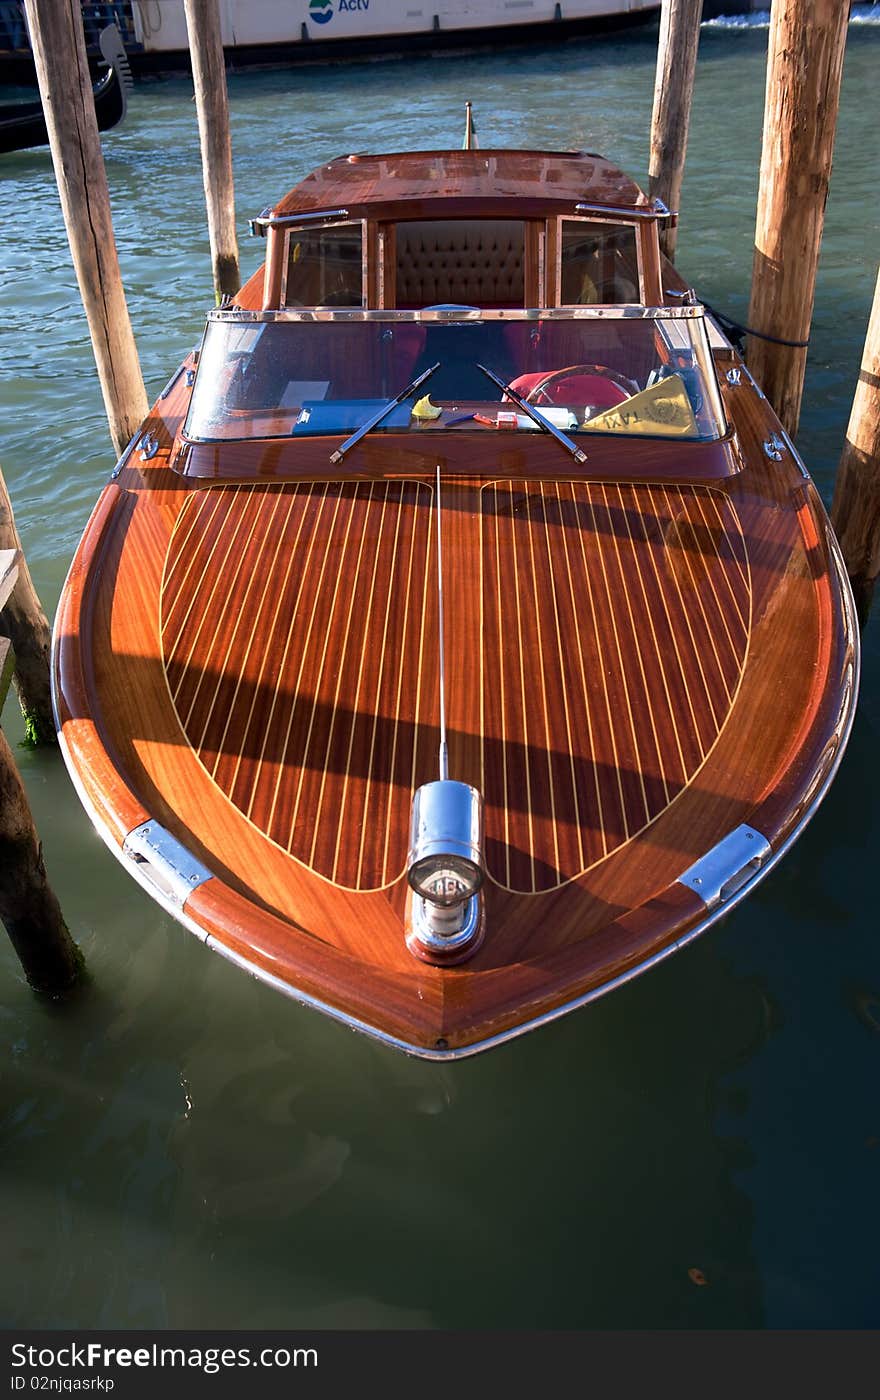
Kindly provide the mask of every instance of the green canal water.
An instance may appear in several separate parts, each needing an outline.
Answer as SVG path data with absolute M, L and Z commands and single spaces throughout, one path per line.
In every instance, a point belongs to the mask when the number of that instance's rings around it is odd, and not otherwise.
M 843 766 L 819 813 L 782 863 L 724 923 L 651 973 L 563 1021 L 457 1067 L 411 1061 L 286 1000 L 208 952 L 132 883 L 93 832 L 56 753 L 18 753 L 53 883 L 92 972 L 88 990 L 71 1005 L 48 1005 L 29 993 L 7 941 L 0 935 L 0 1326 L 219 1328 L 866 1328 L 880 1325 L 878 1181 L 880 1170 L 880 969 L 876 912 L 880 603 L 865 635 L 860 706 Z M 459 146 L 466 98 L 472 98 L 480 144 L 603 150 L 638 179 L 645 179 L 657 34 L 649 29 L 628 37 L 469 56 L 243 74 L 229 80 L 243 271 L 260 261 L 245 221 L 323 159 L 353 150 Z M 47 151 L 0 160 L 4 274 L 0 283 L 0 454 L 36 584 L 51 615 L 76 543 L 113 460 Z M 150 398 L 197 338 L 212 298 L 194 105 L 185 79 L 139 84 L 124 125 L 103 137 L 121 263 Z M 851 25 L 799 446 L 827 504 L 844 434 L 880 251 L 876 106 L 880 28 L 876 5 Z M 756 23 L 703 28 L 679 244 L 679 264 L 710 304 L 742 319 L 747 310 L 768 31 Z M 2 716 L 11 741 L 23 736 L 14 699 Z

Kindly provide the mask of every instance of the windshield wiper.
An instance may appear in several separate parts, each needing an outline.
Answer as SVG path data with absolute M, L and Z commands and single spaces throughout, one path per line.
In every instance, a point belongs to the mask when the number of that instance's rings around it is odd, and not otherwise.
M 330 461 L 334 465 L 340 462 L 348 451 L 376 426 L 399 404 L 411 395 L 439 369 L 441 363 L 439 361 L 427 369 L 384 405 L 368 420 L 363 424 L 331 454 Z
M 579 465 L 587 461 L 587 454 L 561 430 L 554 425 L 497 375 L 481 363 L 476 366 L 504 392 L 513 403 L 518 407 L 544 431 L 555 437 Z

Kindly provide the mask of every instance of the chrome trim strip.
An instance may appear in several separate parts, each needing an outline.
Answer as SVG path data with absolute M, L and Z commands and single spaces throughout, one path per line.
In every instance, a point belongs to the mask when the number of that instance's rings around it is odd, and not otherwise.
M 110 481 L 116 480 L 129 459 L 133 453 L 140 439 L 142 429 L 138 428 L 132 436 L 126 446 L 123 450 L 109 476 Z
M 770 855 L 772 848 L 764 836 L 756 829 L 745 823 L 734 829 L 678 877 L 678 881 L 698 895 L 710 909 L 727 903 L 732 895 L 752 882 Z
M 184 369 L 184 361 L 173 373 L 162 390 L 158 397 L 160 401 L 165 399 L 170 393 Z
M 162 909 L 167 914 L 180 923 L 202 943 L 207 945 L 209 934 L 188 915 L 185 908 L 163 893 L 155 882 L 146 876 L 143 864 L 130 858 L 123 850 L 93 804 L 73 763 L 61 725 L 53 670 L 51 686 L 52 698 L 59 748 L 73 787 L 96 833 L 127 872 Z
M 281 216 L 273 216 L 270 210 L 265 210 L 258 216 L 248 220 L 250 232 L 254 236 L 265 237 L 269 228 L 288 228 L 347 218 L 349 213 L 348 209 L 334 209 L 320 211 L 295 213 Z
M 766 401 L 766 395 L 751 373 L 747 365 L 743 362 L 741 367 L 753 388 L 760 398 Z
M 810 473 L 799 454 L 791 438 L 785 429 L 780 423 L 779 432 L 774 433 L 772 437 L 781 442 L 788 450 L 801 476 L 807 481 L 812 482 L 812 478 Z
M 209 309 L 206 320 L 243 324 L 255 323 L 357 321 L 395 324 L 410 323 L 489 321 L 587 320 L 645 320 L 656 321 L 700 319 L 704 317 L 704 307 L 698 303 L 679 306 L 648 306 L 634 304 L 574 305 L 546 308 L 531 308 L 448 310 L 402 310 L 347 308 L 287 308 L 272 310 L 248 310 L 238 307 Z
M 182 908 L 192 891 L 213 877 L 213 873 L 190 853 L 172 834 L 158 822 L 148 820 L 128 833 L 122 847 L 123 854 L 139 866 L 147 879 L 169 897 L 174 906 Z
M 615 206 L 583 202 L 575 205 L 575 213 L 580 214 L 603 215 L 613 215 L 636 221 L 652 220 L 657 218 L 660 213 L 655 201 L 646 206 Z M 664 204 L 663 209 L 668 213 Z

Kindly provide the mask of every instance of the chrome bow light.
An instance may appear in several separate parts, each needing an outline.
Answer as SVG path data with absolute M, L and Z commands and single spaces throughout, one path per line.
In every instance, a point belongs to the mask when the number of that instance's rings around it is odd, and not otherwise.
M 406 939 L 411 951 L 425 961 L 446 963 L 459 961 L 473 954 L 482 939 L 484 918 L 480 891 L 483 881 L 482 824 L 482 800 L 479 792 L 467 784 L 446 778 L 420 786 L 413 798 L 408 873 L 412 894 Z

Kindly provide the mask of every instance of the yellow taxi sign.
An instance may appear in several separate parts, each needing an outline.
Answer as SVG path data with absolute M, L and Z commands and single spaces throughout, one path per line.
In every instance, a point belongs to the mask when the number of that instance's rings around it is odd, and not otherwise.
M 697 435 L 695 416 L 681 375 L 673 374 L 585 422 L 583 428 L 589 430 L 682 437 Z

